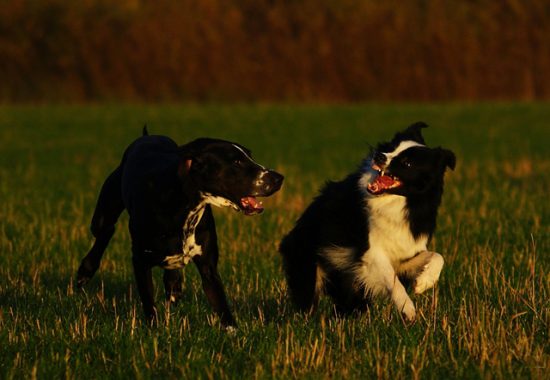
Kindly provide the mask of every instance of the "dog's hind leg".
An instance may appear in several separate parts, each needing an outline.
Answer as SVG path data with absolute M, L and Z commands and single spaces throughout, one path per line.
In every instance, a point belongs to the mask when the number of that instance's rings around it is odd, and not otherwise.
M 283 263 L 290 295 L 293 302 L 298 309 L 303 312 L 314 312 L 317 306 L 320 294 L 324 287 L 324 272 L 319 266 L 316 255 L 303 247 L 295 244 L 293 235 L 288 235 L 281 243 L 279 250 L 283 257 Z
M 154 299 L 154 293 L 152 275 L 152 270 L 151 266 L 142 260 L 139 255 L 134 250 L 132 260 L 137 287 L 142 304 L 145 317 L 148 323 L 152 323 L 155 322 L 157 315 Z
M 90 251 L 84 258 L 81 263 L 77 273 L 77 286 L 81 287 L 87 283 L 99 268 L 101 259 L 107 246 L 115 231 L 115 225 L 124 208 L 121 192 L 121 174 L 122 170 L 119 166 L 115 171 L 111 173 L 104 183 L 100 192 L 92 220 L 91 227 L 91 231 L 95 239 L 94 243 Z
M 168 269 L 164 270 L 163 279 L 165 290 L 166 300 L 172 303 L 176 303 L 181 297 L 182 293 L 182 274 L 180 269 L 173 269 L 171 270 Z

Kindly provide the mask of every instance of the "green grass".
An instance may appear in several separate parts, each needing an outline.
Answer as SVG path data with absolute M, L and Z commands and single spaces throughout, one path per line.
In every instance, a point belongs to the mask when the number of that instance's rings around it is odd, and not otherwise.
M 249 106 L 0 106 L 0 378 L 290 378 L 545 378 L 550 370 L 550 201 L 550 104 L 486 104 L 482 105 Z M 420 317 L 413 326 L 405 326 L 389 302 L 380 299 L 366 315 L 336 319 L 326 298 L 317 314 L 309 318 L 294 313 L 286 297 L 277 244 L 326 179 L 339 179 L 355 168 L 371 145 L 418 119 L 432 124 L 424 133 L 429 145 L 441 145 L 456 151 L 458 162 L 456 170 L 448 173 L 437 233 L 430 247 L 444 255 L 446 262 L 437 290 L 414 298 Z M 215 209 L 221 250 L 220 271 L 240 328 L 234 336 L 223 331 L 205 300 L 196 271 L 192 265 L 184 270 L 185 297 L 179 305 L 167 311 L 161 301 L 160 270 L 155 271 L 161 326 L 151 329 L 144 326 L 134 288 L 126 215 L 122 218 L 97 275 L 83 293 L 72 289 L 77 265 L 92 244 L 88 227 L 99 187 L 130 141 L 139 135 L 145 122 L 152 133 L 167 134 L 182 143 L 198 136 L 213 136 L 238 141 L 251 148 L 257 160 L 286 174 L 284 189 L 266 202 L 266 213 L 249 219 L 228 210 Z

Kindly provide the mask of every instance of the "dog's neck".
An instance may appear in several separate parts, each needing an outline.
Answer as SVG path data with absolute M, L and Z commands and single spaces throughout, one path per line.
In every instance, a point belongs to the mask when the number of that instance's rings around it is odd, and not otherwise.
M 233 206 L 233 203 L 222 197 L 212 195 L 208 193 L 202 193 L 201 191 L 199 198 L 195 201 L 195 205 L 188 211 L 182 228 L 183 236 L 183 246 L 182 253 L 166 257 L 163 264 L 165 269 L 175 269 L 180 268 L 188 264 L 194 256 L 201 255 L 203 254 L 202 247 L 196 240 L 196 230 L 203 217 L 207 205 L 214 205 L 219 207 L 226 206 Z
M 185 221 L 183 225 L 183 233 L 184 243 L 183 252 L 188 255 L 192 256 L 203 253 L 200 247 L 196 242 L 195 235 L 196 229 L 202 218 L 207 205 L 211 205 L 219 207 L 227 207 L 238 208 L 235 204 L 227 199 L 220 196 L 216 196 L 209 193 L 200 192 L 200 199 L 197 205 L 192 208 L 188 213 Z

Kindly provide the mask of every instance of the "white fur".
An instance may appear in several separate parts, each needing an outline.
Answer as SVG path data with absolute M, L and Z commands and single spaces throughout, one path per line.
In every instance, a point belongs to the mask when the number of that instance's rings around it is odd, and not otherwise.
M 396 307 L 404 316 L 407 320 L 411 321 L 415 319 L 415 306 L 397 276 L 401 263 L 413 257 L 418 253 L 427 249 L 428 236 L 421 236 L 416 240 L 411 233 L 410 226 L 405 215 L 406 198 L 398 195 L 383 195 L 381 196 L 367 196 L 366 206 L 369 217 L 369 248 L 362 258 L 362 263 L 355 270 L 358 282 L 369 292 L 375 295 L 389 295 Z
M 242 148 L 237 145 L 233 144 L 233 146 L 244 154 L 246 158 L 255 164 L 262 169 L 264 169 L 265 171 L 265 167 L 259 164 L 252 159 Z
M 383 153 L 386 156 L 387 160 L 385 164 L 385 166 L 389 166 L 389 165 L 393 159 L 394 158 L 404 151 L 412 147 L 419 146 L 426 146 L 424 145 L 419 143 L 411 140 L 407 140 L 402 142 L 397 146 L 395 150 L 391 152 Z
M 264 183 L 264 179 L 263 179 L 269 172 L 270 171 L 263 169 L 259 174 L 254 183 L 254 186 L 258 187 L 263 185 Z
M 216 196 L 209 193 L 205 193 L 201 192 L 201 196 L 203 200 L 201 203 L 203 208 L 205 204 L 209 204 L 213 206 L 220 207 L 230 207 L 236 210 L 239 210 L 239 208 L 236 204 L 229 200 L 225 198 L 220 196 Z
M 392 160 L 401 153 L 406 150 L 413 147 L 418 146 L 426 146 L 420 143 L 410 140 L 401 142 L 394 151 L 386 153 L 382 153 L 386 156 L 386 162 L 384 163 L 384 167 L 389 166 Z M 378 175 L 377 171 L 372 169 L 373 161 L 369 160 L 363 168 L 363 174 L 359 181 L 359 185 L 362 190 L 366 192 L 368 186 Z
M 183 227 L 184 235 L 184 244 L 182 253 L 166 257 L 163 261 L 163 269 L 178 269 L 188 264 L 194 256 L 203 254 L 201 246 L 196 243 L 195 234 L 195 230 L 202 218 L 205 208 L 206 202 L 207 204 L 205 197 L 194 209 L 192 209 L 189 213 Z
M 408 271 L 415 272 L 422 272 L 416 279 L 414 291 L 418 294 L 433 286 L 438 279 L 443 265 L 443 259 L 440 254 L 427 251 L 428 236 L 421 236 L 416 240 L 412 234 L 406 215 L 406 197 L 390 194 L 372 195 L 367 191 L 368 185 L 379 175 L 372 167 L 373 161 L 368 161 L 363 169 L 364 173 L 359 180 L 358 185 L 365 195 L 365 203 L 366 211 L 369 216 L 369 248 L 363 255 L 359 265 L 354 260 L 354 253 L 352 249 L 341 247 L 331 247 L 323 250 L 322 255 L 336 268 L 342 270 L 353 270 L 357 281 L 370 295 L 385 295 L 391 298 L 395 306 L 403 315 L 406 320 L 413 321 L 416 316 L 415 306 L 399 279 L 398 274 Z M 400 143 L 393 152 L 384 153 L 387 159 L 383 167 L 388 166 L 394 158 L 409 148 L 423 145 L 414 141 L 408 140 Z
M 401 261 L 409 259 L 419 252 L 426 250 L 428 236 L 421 236 L 416 240 L 411 233 L 409 222 L 406 218 L 406 198 L 398 195 L 382 195 L 384 196 L 369 197 L 367 203 L 369 218 L 369 247 L 378 247 L 383 250 L 393 266 L 397 266 Z
M 444 263 L 443 257 L 439 253 L 433 252 L 429 252 L 432 254 L 430 258 L 428 263 L 423 266 L 423 272 L 417 277 L 415 282 L 414 291 L 416 294 L 420 294 L 429 289 L 433 287 L 438 280 Z
M 335 247 L 325 248 L 321 255 L 325 258 L 336 268 L 340 270 L 344 270 L 349 269 L 355 265 L 354 255 L 354 250 L 350 248 L 334 246 Z
M 183 252 L 171 256 L 167 256 L 163 261 L 162 265 L 164 269 L 178 269 L 188 264 L 194 256 L 203 254 L 202 247 L 196 242 L 195 233 L 196 228 L 201 220 L 207 204 L 219 207 L 231 207 L 239 211 L 239 207 L 229 200 L 220 196 L 215 196 L 209 193 L 201 193 L 201 201 L 195 208 L 190 211 L 184 224 L 183 229 L 185 235 L 184 237 Z

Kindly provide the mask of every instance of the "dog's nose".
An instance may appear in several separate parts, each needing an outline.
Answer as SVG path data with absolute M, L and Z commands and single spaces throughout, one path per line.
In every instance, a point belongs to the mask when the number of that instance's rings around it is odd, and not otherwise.
M 282 185 L 284 178 L 284 176 L 279 173 L 275 172 L 272 172 L 273 178 L 273 188 L 277 189 L 278 191 Z
M 260 188 L 259 191 L 268 195 L 272 194 L 280 189 L 282 185 L 284 179 L 283 175 L 280 174 L 274 171 L 266 171 L 261 175 L 259 180 L 255 184 Z

